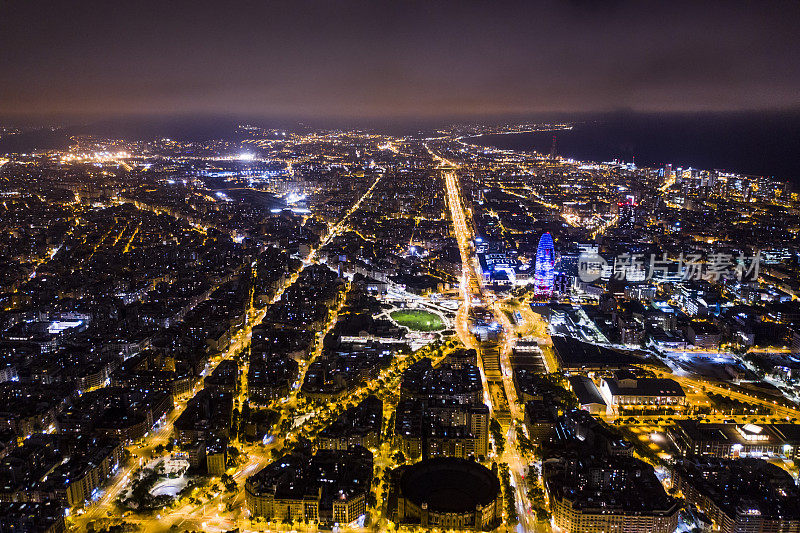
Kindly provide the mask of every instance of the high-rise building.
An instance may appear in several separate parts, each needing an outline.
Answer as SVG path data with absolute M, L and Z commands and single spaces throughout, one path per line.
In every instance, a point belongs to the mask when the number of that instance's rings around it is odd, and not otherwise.
M 674 177 L 674 174 L 672 164 L 666 164 L 662 170 L 663 180 L 665 183 Z
M 618 225 L 623 228 L 628 229 L 633 229 L 636 222 L 636 204 L 630 201 L 618 203 L 618 212 L 619 220 Z
M 552 293 L 554 282 L 554 267 L 555 259 L 553 239 L 550 233 L 546 232 L 541 237 L 538 244 L 535 269 L 535 282 L 534 295 L 548 296 Z

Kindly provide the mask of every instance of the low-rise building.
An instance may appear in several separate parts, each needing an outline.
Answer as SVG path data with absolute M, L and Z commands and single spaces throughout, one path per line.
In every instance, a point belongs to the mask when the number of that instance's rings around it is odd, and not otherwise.
M 58 502 L 49 500 L 41 502 L 6 502 L 0 503 L 0 531 L 7 532 L 50 533 L 63 533 L 67 530 L 64 515 L 64 507 Z
M 348 450 L 319 450 L 312 456 L 304 454 L 285 455 L 246 480 L 245 488 L 245 501 L 252 515 L 270 520 L 299 520 L 329 524 L 348 524 L 366 513 L 367 498 L 371 485 L 373 466 L 372 454 L 364 447 L 352 447 Z
M 576 375 L 569 378 L 570 387 L 577 398 L 580 409 L 586 410 L 591 414 L 605 414 L 608 407 L 600 391 L 590 377 Z
M 568 445 L 580 444 L 583 449 L 581 453 L 596 453 L 617 456 L 633 456 L 633 445 L 601 420 L 583 410 L 576 409 L 570 411 L 559 417 L 556 429 L 559 442 Z
M 94 434 L 127 442 L 131 442 L 140 439 L 153 428 L 156 423 L 173 408 L 172 394 L 164 390 L 154 390 L 147 392 L 126 389 L 118 387 L 107 387 L 85 393 L 69 408 L 64 410 L 56 419 L 56 428 L 61 435 L 83 435 Z
M 683 406 L 686 402 L 686 395 L 679 383 L 671 379 L 661 378 L 640 378 L 627 371 L 617 371 L 612 378 L 604 378 L 601 382 L 600 390 L 607 404 L 617 408 L 628 406 Z
M 175 435 L 178 441 L 184 444 L 188 444 L 204 440 L 209 440 L 221 436 L 228 437 L 231 425 L 233 399 L 230 393 L 217 392 L 207 389 L 203 389 L 189 401 L 186 408 L 176 420 L 174 424 Z
M 778 456 L 796 460 L 800 459 L 800 425 L 792 424 L 747 424 L 707 423 L 694 420 L 678 420 L 668 433 L 671 440 L 683 455 L 690 458 L 699 457 L 721 458 L 760 457 Z
M 216 476 L 220 476 L 225 473 L 226 469 L 228 441 L 225 437 L 219 437 L 205 443 L 205 451 L 206 469 L 209 475 Z
M 689 341 L 696 346 L 708 349 L 712 349 L 718 347 L 721 341 L 721 333 L 719 328 L 711 322 L 704 322 L 692 321 L 687 328 L 687 336 Z
M 483 399 L 483 386 L 478 368 L 470 364 L 461 365 L 457 368 L 447 363 L 434 368 L 430 359 L 425 358 L 411 366 L 403 373 L 401 387 L 401 399 L 409 398 L 431 400 L 443 399 L 454 400 L 463 404 L 470 404 L 481 403 Z
M 295 360 L 284 356 L 272 356 L 267 360 L 251 357 L 247 378 L 249 400 L 253 403 L 259 405 L 267 405 L 272 401 L 287 396 L 293 383 L 299 375 L 299 365 Z
M 488 452 L 489 408 L 483 403 L 464 405 L 455 400 L 430 400 L 408 399 L 399 401 L 395 414 L 395 440 L 401 451 L 408 457 L 436 457 L 440 456 L 466 458 L 470 456 L 486 457 Z
M 543 400 L 533 400 L 525 403 L 524 412 L 524 422 L 530 439 L 535 443 L 540 442 L 550 437 L 555 433 L 557 420 L 556 419 L 556 408 L 550 402 Z
M 326 428 L 320 432 L 314 442 L 315 449 L 346 450 L 352 446 L 362 446 L 366 448 L 377 448 L 380 444 L 383 415 L 383 402 L 374 395 L 370 395 L 358 405 L 347 410 L 343 413 Z
M 600 458 L 589 456 L 570 456 L 563 458 L 549 459 L 544 462 L 544 482 L 549 498 L 554 524 L 562 530 L 572 533 L 596 533 L 613 531 L 626 532 L 671 533 L 678 527 L 679 504 L 665 492 L 652 467 L 648 464 L 632 457 L 620 456 L 607 456 Z
M 74 444 L 75 448 L 69 454 L 66 461 L 57 467 L 31 488 L 31 492 L 37 495 L 31 500 L 38 501 L 49 499 L 58 499 L 69 507 L 83 506 L 94 498 L 97 489 L 117 470 L 123 459 L 123 446 L 121 442 L 80 442 Z
M 116 471 L 123 459 L 123 446 L 121 442 L 85 437 L 65 441 L 54 435 L 39 434 L 31 437 L 5 457 L 0 464 L 0 500 L 12 502 L 41 502 L 49 500 L 57 500 L 67 507 L 82 506 L 93 499 L 98 488 Z
M 791 532 L 800 531 L 800 493 L 791 475 L 775 465 L 763 460 L 752 459 L 722 460 L 718 459 L 702 462 L 685 462 L 674 469 L 673 484 L 683 495 L 688 502 L 697 506 L 712 520 L 715 529 L 723 533 L 756 532 Z
M 237 361 L 231 360 L 223 360 L 217 366 L 211 374 L 204 379 L 204 386 L 209 389 L 214 391 L 228 393 L 232 395 L 238 393 L 239 379 L 239 365 Z

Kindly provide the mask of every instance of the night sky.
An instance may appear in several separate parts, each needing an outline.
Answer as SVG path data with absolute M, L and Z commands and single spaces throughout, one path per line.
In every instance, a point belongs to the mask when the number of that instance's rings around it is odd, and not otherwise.
M 8 116 L 211 113 L 287 116 L 424 117 L 554 112 L 591 112 L 623 109 L 648 112 L 725 111 L 795 108 L 800 104 L 800 2 L 611 2 L 575 1 L 510 3 L 496 2 L 306 2 L 294 0 L 237 2 L 0 0 L 0 114 Z

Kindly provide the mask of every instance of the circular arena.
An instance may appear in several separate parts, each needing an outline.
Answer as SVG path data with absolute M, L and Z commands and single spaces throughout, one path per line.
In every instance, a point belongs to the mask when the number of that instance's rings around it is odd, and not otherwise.
M 405 468 L 400 477 L 398 485 L 398 499 L 397 518 L 399 523 L 412 523 L 427 527 L 455 528 L 480 530 L 493 528 L 501 518 L 500 486 L 496 469 L 490 470 L 479 464 L 469 460 L 454 458 L 435 458 L 425 460 Z

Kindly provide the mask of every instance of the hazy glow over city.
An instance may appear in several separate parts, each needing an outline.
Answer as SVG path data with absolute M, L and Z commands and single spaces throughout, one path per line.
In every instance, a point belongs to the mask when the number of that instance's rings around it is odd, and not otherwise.
M 448 2 L 436 2 L 0 3 L 0 405 L 0 531 L 42 533 L 82 532 L 597 533 L 800 531 L 800 163 L 798 159 L 800 74 L 797 2 Z

